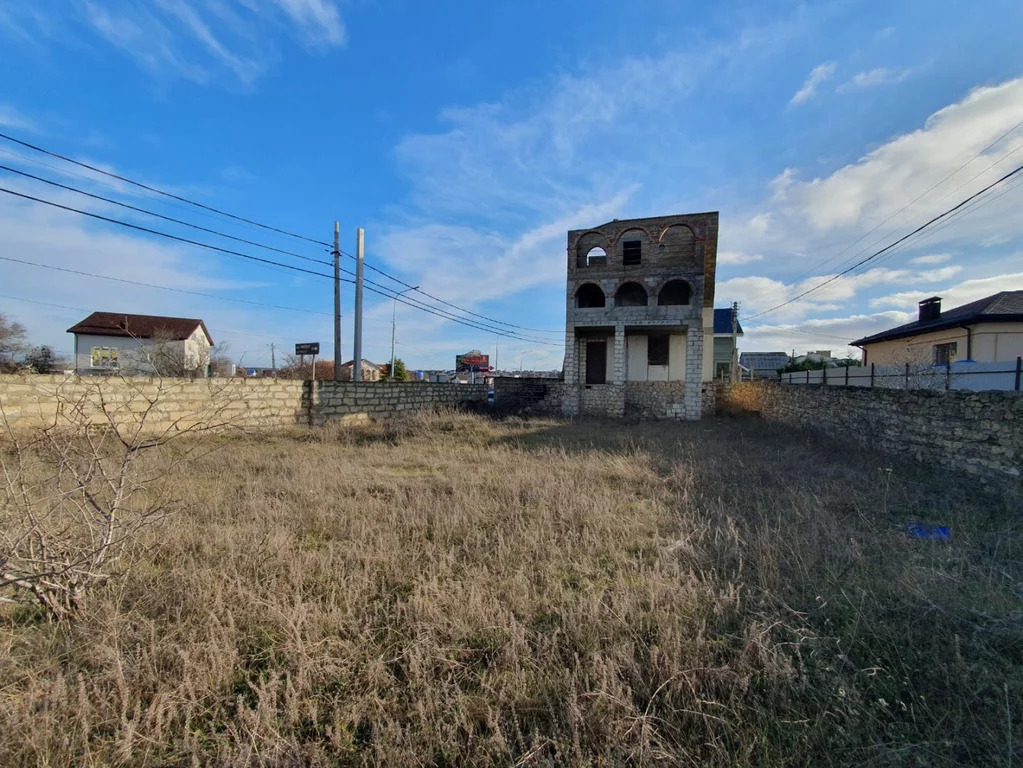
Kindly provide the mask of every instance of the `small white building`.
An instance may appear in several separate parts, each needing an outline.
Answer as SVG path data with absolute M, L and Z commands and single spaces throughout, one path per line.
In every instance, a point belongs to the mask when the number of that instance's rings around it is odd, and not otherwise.
M 210 357 L 213 340 L 203 321 L 198 319 L 105 312 L 95 312 L 67 330 L 74 335 L 75 372 L 80 375 L 129 375 L 206 376 L 209 372 Z

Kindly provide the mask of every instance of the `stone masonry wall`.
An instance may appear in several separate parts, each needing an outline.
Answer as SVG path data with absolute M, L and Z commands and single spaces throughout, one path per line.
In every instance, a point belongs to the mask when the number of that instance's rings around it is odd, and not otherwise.
M 213 424 L 256 429 L 296 425 L 319 425 L 335 421 L 389 419 L 411 411 L 433 409 L 448 406 L 486 407 L 487 390 L 486 386 L 424 383 L 348 383 L 263 379 L 215 379 L 81 378 L 72 376 L 0 375 L 0 407 L 4 419 L 15 430 L 52 424 L 57 418 L 79 406 L 93 423 L 105 423 L 103 408 L 121 422 L 135 421 L 150 401 L 155 402 L 146 420 L 148 429 L 183 429 L 194 424 Z
M 493 412 L 498 415 L 518 414 L 544 416 L 562 416 L 562 402 L 565 390 L 564 382 L 560 379 L 535 378 L 497 377 L 494 380 L 494 403 Z
M 758 411 L 765 419 L 807 428 L 839 440 L 849 439 L 884 452 L 970 474 L 984 481 L 1006 482 L 1020 489 L 1023 464 L 1023 393 L 995 391 L 986 392 L 836 388 L 786 385 L 766 382 L 738 384 L 724 387 L 719 394 L 721 411 Z

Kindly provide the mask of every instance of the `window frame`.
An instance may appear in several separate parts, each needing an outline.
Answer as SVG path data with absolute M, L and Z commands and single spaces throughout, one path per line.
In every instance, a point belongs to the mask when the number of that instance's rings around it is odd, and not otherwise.
M 668 367 L 670 363 L 670 335 L 666 333 L 662 334 L 647 334 L 647 365 Z M 654 352 L 656 347 L 657 353 L 656 360 L 664 359 L 662 363 L 655 361 Z
M 622 240 L 622 260 L 623 266 L 638 266 L 642 264 L 642 240 L 638 239 Z

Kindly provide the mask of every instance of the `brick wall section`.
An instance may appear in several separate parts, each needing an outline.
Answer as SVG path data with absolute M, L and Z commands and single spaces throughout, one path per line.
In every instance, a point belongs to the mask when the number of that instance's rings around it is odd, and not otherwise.
M 884 452 L 971 474 L 985 481 L 1007 482 L 1020 490 L 1023 467 L 1023 393 L 992 391 L 985 392 L 835 388 L 758 383 L 742 383 L 722 388 L 719 394 L 721 411 L 757 411 L 766 419 L 796 426 L 806 427 L 837 440 L 851 439 Z
M 486 408 L 487 386 L 422 383 L 346 383 L 264 379 L 212 379 L 84 378 L 57 376 L 0 376 L 0 404 L 8 424 L 16 430 L 52 424 L 60 411 L 80 402 L 94 423 L 103 423 L 101 402 L 128 420 L 142 409 L 147 399 L 157 400 L 147 423 L 154 429 L 185 427 L 195 423 L 223 423 L 246 428 L 272 428 L 297 424 L 318 425 L 337 421 L 393 418 L 412 411 L 454 406 Z

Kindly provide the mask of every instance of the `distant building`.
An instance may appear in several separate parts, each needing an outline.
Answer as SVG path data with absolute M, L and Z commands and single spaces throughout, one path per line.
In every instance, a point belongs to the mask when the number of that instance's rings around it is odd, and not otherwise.
M 375 382 L 379 381 L 383 378 L 385 369 L 384 366 L 379 365 L 365 359 L 363 359 L 361 368 L 362 382 Z M 342 364 L 341 373 L 341 381 L 353 381 L 354 360 L 350 360 Z
M 730 308 L 714 309 L 714 345 L 713 350 L 714 378 L 719 379 L 731 379 L 731 370 L 733 362 L 733 354 L 736 344 L 733 340 L 731 316 L 732 312 Z M 737 323 L 737 337 L 743 336 L 742 327 Z
M 789 361 L 789 355 L 784 352 L 741 352 L 739 360 L 741 367 L 756 376 L 776 376 L 778 369 L 787 365 Z
M 213 340 L 203 321 L 199 319 L 106 312 L 95 312 L 66 331 L 74 335 L 74 349 L 75 369 L 79 375 L 129 375 L 206 376 L 209 372 L 210 356 Z
M 909 363 L 939 365 L 960 360 L 969 360 L 980 363 L 1014 360 L 1023 354 L 1023 291 L 1005 291 L 943 312 L 940 297 L 932 297 L 919 302 L 918 320 L 851 342 L 863 351 L 863 364 L 898 365 Z

